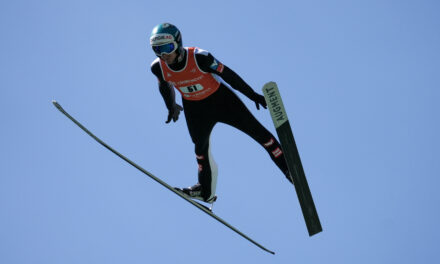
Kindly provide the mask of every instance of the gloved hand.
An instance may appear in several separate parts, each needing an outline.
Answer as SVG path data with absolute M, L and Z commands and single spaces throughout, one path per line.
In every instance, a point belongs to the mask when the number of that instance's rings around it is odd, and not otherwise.
M 260 107 L 259 108 L 260 104 L 263 108 L 267 109 L 267 104 L 265 99 L 264 96 L 260 95 L 256 93 L 255 93 L 252 99 L 255 102 L 256 106 L 256 107 L 259 111 Z
M 170 109 L 169 110 L 168 118 L 166 122 L 167 124 L 171 122 L 172 119 L 174 123 L 175 122 L 177 121 L 179 117 L 180 111 L 184 110 L 183 109 L 180 105 L 176 104 L 174 104 L 174 106 Z

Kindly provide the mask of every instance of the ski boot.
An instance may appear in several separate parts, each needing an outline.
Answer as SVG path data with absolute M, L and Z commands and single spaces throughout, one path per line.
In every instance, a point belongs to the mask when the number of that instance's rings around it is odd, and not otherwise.
M 214 203 L 216 201 L 217 197 L 216 195 L 206 198 L 203 196 L 202 191 L 202 187 L 199 182 L 197 184 L 191 187 L 183 188 L 174 188 L 177 190 L 183 193 L 193 199 L 199 200 L 210 204 Z

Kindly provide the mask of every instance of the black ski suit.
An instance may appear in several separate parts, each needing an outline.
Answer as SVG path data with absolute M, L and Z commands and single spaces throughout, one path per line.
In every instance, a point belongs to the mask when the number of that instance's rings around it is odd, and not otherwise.
M 182 97 L 184 111 L 187 124 L 190 135 L 195 146 L 195 153 L 199 168 L 198 173 L 198 180 L 202 187 L 202 197 L 206 200 L 215 195 L 216 184 L 217 180 L 217 168 L 210 152 L 210 144 L 209 140 L 211 132 L 217 122 L 221 122 L 232 126 L 242 131 L 251 137 L 266 149 L 272 159 L 285 176 L 289 173 L 280 144 L 272 134 L 264 127 L 260 124 L 234 92 L 223 83 L 220 83 L 218 89 L 207 97 L 201 100 L 188 100 Z M 257 94 L 253 90 L 242 78 L 229 68 L 217 61 L 209 52 L 195 48 L 195 58 L 198 69 L 203 73 L 216 75 L 216 78 L 220 77 L 233 88 L 239 91 L 253 101 L 263 100 L 261 95 Z M 186 69 L 188 61 L 188 48 L 185 48 L 185 55 L 181 61 L 171 65 L 167 65 L 158 58 L 151 64 L 151 70 L 158 79 L 161 94 L 169 111 L 174 111 L 175 107 L 175 102 L 173 86 L 165 80 L 164 71 L 169 72 L 180 72 Z M 164 65 L 169 68 L 163 70 Z

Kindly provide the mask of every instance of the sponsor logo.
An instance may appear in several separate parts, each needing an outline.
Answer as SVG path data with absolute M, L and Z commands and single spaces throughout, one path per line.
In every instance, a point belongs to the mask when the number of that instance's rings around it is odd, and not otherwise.
M 222 72 L 224 68 L 223 64 L 219 62 L 215 59 L 214 58 L 214 62 L 210 65 L 210 68 L 216 71 L 221 73 Z
M 218 62 L 214 59 L 214 61 L 211 65 L 210 67 L 215 70 L 216 70 L 218 66 Z
M 273 152 L 272 150 L 272 154 L 273 154 L 275 158 L 277 158 L 283 154 L 283 153 L 280 148 L 275 149 Z
M 220 63 L 219 67 L 217 69 L 218 72 L 221 73 L 223 72 L 224 66 L 224 65 Z
M 153 36 L 152 41 L 167 40 L 171 40 L 173 39 L 172 36 L 168 35 L 158 35 L 154 37 Z
M 198 77 L 190 80 L 186 80 L 177 82 L 178 87 L 179 86 L 182 86 L 186 84 L 195 83 L 196 83 L 201 80 L 204 76 L 202 75 Z
M 150 44 L 153 45 L 160 45 L 172 42 L 173 40 L 173 36 L 169 34 L 164 33 L 160 33 L 155 35 L 150 38 Z
M 274 139 L 272 137 L 269 142 L 268 140 L 268 142 L 264 144 L 264 148 L 265 146 L 266 148 L 270 146 L 274 143 Z
M 194 198 L 198 196 L 201 196 L 201 190 L 190 190 L 189 193 L 192 198 Z
M 277 94 L 274 88 L 268 88 L 267 90 L 266 88 L 267 94 L 267 95 L 269 98 L 268 102 L 271 106 L 273 110 L 273 114 L 274 116 L 273 118 L 279 122 L 283 122 L 288 119 L 287 118 L 284 113 L 284 109 L 282 105 L 281 99 Z

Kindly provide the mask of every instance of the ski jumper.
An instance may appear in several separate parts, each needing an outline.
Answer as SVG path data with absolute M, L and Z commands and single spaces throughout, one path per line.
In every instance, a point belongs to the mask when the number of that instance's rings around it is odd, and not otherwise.
M 251 137 L 266 149 L 271 158 L 283 173 L 285 175 L 289 174 L 280 144 L 276 139 L 251 113 L 235 93 L 222 82 L 223 80 L 252 100 L 256 94 L 237 74 L 216 59 L 209 52 L 193 47 L 185 48 L 185 58 L 180 62 L 169 65 L 158 58 L 151 64 L 151 70 L 158 78 L 160 91 L 169 110 L 174 103 L 174 97 L 170 91 L 173 85 L 181 93 L 185 117 L 190 135 L 195 147 L 196 158 L 198 165 L 198 180 L 202 187 L 202 195 L 205 200 L 212 198 L 215 194 L 217 179 L 217 167 L 211 153 L 209 140 L 213 127 L 219 122 L 235 127 Z

